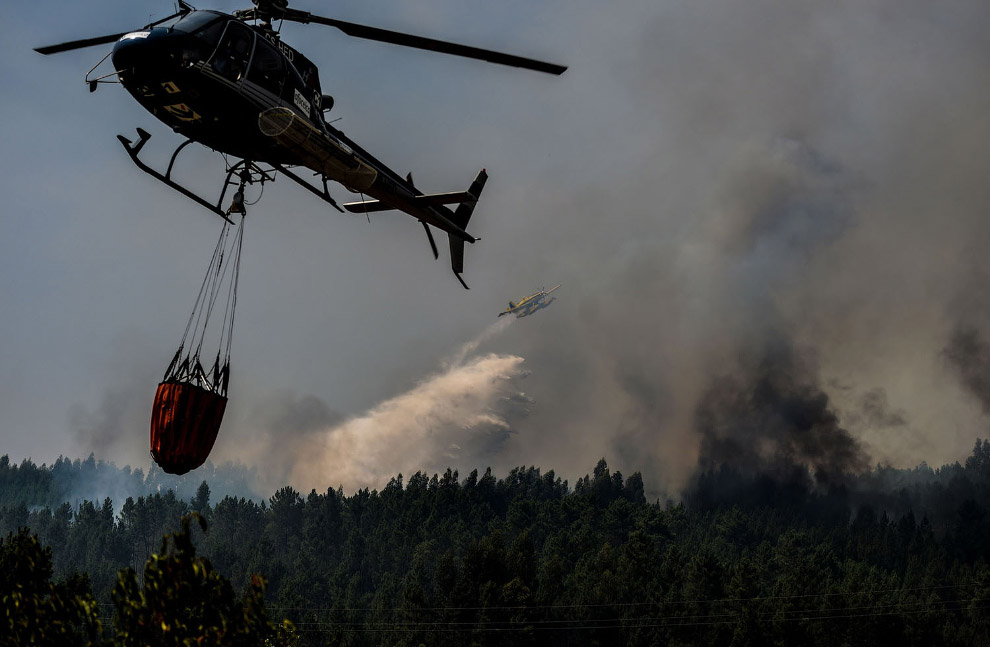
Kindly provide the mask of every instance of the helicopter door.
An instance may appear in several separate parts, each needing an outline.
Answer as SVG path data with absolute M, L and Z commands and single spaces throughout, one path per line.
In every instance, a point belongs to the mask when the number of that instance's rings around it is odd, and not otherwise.
M 256 47 L 247 79 L 268 91 L 279 97 L 285 77 L 285 68 L 282 55 L 263 38 L 258 38 Z
M 240 80 L 246 73 L 254 42 L 255 35 L 253 31 L 236 20 L 230 20 L 218 47 L 210 63 L 215 71 L 232 81 Z

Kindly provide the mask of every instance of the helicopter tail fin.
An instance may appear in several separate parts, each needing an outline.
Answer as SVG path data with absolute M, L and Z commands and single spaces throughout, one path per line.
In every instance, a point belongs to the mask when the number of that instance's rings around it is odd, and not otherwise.
M 486 170 L 482 169 L 476 177 L 466 193 L 467 200 L 462 201 L 454 211 L 452 220 L 454 224 L 465 231 L 476 204 L 483 190 L 488 178 Z
M 476 177 L 467 192 L 469 199 L 461 202 L 451 217 L 452 222 L 463 231 L 465 230 L 473 213 L 474 208 L 488 178 L 486 170 L 482 169 Z M 448 238 L 452 269 L 456 277 L 465 288 L 470 289 L 461 277 L 464 261 L 464 239 L 448 233 Z

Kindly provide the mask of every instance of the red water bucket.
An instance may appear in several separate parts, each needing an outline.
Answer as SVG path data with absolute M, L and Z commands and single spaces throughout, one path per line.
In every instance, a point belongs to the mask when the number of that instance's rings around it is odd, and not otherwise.
M 154 400 L 150 426 L 151 453 L 156 463 L 167 473 L 181 475 L 202 465 L 209 455 L 217 437 L 228 398 L 198 386 L 183 382 L 162 382 L 158 386 Z

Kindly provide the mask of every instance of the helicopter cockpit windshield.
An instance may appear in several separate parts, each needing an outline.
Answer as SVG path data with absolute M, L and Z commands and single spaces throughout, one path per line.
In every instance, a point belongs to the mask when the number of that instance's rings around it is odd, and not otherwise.
M 212 11 L 193 11 L 183 17 L 170 27 L 175 30 L 187 33 L 195 33 L 208 26 L 215 21 L 223 17 L 223 15 Z
M 210 11 L 195 11 L 183 17 L 172 26 L 172 30 L 191 34 L 213 47 L 217 45 L 226 23 L 225 16 L 219 13 Z

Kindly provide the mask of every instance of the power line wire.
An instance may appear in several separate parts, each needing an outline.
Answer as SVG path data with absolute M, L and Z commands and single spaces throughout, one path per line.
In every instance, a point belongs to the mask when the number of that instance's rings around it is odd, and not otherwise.
M 681 618 L 673 617 L 670 622 L 659 621 L 654 623 L 644 624 L 589 625 L 562 627 L 540 626 L 530 622 L 518 627 L 476 627 L 469 629 L 448 627 L 443 623 L 426 631 L 445 633 L 462 632 L 507 632 L 530 631 L 578 631 L 601 630 L 657 628 L 695 627 L 732 624 L 736 623 L 738 619 L 691 622 L 676 622 Z M 911 610 L 810 617 L 775 618 L 773 622 L 820 621 L 875 617 L 917 615 L 925 610 Z M 379 627 L 342 628 L 328 622 L 326 626 L 333 627 L 343 633 L 359 633 L 395 631 L 413 632 L 417 628 L 406 628 L 391 626 Z M 296 630 L 305 633 L 317 632 L 326 633 L 326 630 L 304 628 Z M 968 610 L 979 610 L 990 609 L 990 605 L 982 605 L 975 607 L 969 607 Z
M 397 607 L 292 607 L 285 606 L 265 607 L 270 611 L 338 611 L 342 612 L 399 611 L 405 612 L 426 611 L 454 611 L 536 609 L 597 608 L 647 606 L 657 606 L 665 604 L 710 604 L 718 602 L 743 602 L 794 599 L 882 593 L 898 593 L 918 591 L 951 589 L 980 586 L 980 582 L 971 583 L 914 587 L 902 587 L 882 589 L 867 589 L 854 591 L 744 597 L 707 598 L 686 600 L 666 601 L 599 603 L 576 603 L 570 604 L 452 607 L 448 606 L 407 608 Z

